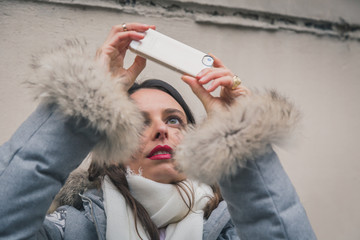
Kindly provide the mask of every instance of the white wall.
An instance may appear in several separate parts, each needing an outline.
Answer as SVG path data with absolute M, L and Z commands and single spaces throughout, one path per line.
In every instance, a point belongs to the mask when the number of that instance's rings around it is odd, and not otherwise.
M 295 144 L 285 149 L 277 149 L 283 164 L 294 184 L 306 209 L 311 222 L 319 239 L 340 239 L 355 240 L 360 239 L 359 219 L 360 213 L 360 156 L 358 136 L 360 136 L 360 95 L 360 41 L 355 39 L 345 40 L 335 37 L 283 30 L 269 31 L 256 28 L 235 27 L 213 24 L 198 24 L 190 17 L 162 17 L 161 14 L 144 15 L 100 8 L 84 8 L 59 4 L 13 1 L 0 1 L 0 108 L 2 113 L 0 119 L 0 143 L 4 143 L 33 110 L 36 106 L 29 93 L 21 84 L 30 72 L 29 64 L 32 54 L 62 43 L 64 39 L 73 37 L 86 38 L 88 42 L 95 50 L 104 40 L 112 25 L 128 22 L 143 22 L 157 25 L 158 30 L 203 51 L 215 54 L 231 69 L 242 78 L 246 86 L 259 88 L 275 88 L 287 95 L 303 111 L 303 120 L 302 129 Z M 193 107 L 195 113 L 200 118 L 204 115 L 204 111 L 187 86 L 181 82 L 180 75 L 160 66 L 149 62 L 139 79 L 156 78 L 167 80 L 180 89 Z

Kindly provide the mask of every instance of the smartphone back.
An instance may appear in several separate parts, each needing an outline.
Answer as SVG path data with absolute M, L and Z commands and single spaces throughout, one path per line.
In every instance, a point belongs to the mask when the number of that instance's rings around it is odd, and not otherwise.
M 154 30 L 150 29 L 145 32 L 146 36 L 142 40 L 138 41 L 132 41 L 130 44 L 130 50 L 141 56 L 159 63 L 167 67 L 179 72 L 183 74 L 187 74 L 192 76 L 196 76 L 199 72 L 205 68 L 212 67 L 214 61 L 212 57 L 202 52 L 176 40 L 169 37 Z

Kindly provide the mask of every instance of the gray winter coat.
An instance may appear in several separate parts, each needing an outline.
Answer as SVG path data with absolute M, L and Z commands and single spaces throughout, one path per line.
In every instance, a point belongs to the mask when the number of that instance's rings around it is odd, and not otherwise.
M 91 190 L 84 192 L 81 196 L 82 207 L 62 206 L 53 214 L 46 217 L 46 213 L 53 199 L 65 182 L 71 172 L 77 167 L 90 151 L 94 151 L 106 161 L 114 156 L 122 156 L 128 158 L 136 145 L 142 124 L 142 117 L 136 107 L 128 98 L 118 81 L 112 79 L 94 62 L 92 56 L 87 56 L 83 45 L 75 40 L 62 47 L 45 54 L 34 62 L 35 75 L 31 83 L 42 102 L 36 111 L 25 121 L 8 142 L 0 146 L 0 239 L 105 239 L 106 221 L 101 191 Z M 187 175 L 191 178 L 208 183 L 219 182 L 224 201 L 212 213 L 209 219 L 204 222 L 203 239 L 316 239 L 303 207 L 292 185 L 271 146 L 285 137 L 297 121 L 298 115 L 291 104 L 275 93 L 255 94 L 248 98 L 241 99 L 228 110 L 210 116 L 206 122 L 189 131 L 177 151 L 177 157 Z

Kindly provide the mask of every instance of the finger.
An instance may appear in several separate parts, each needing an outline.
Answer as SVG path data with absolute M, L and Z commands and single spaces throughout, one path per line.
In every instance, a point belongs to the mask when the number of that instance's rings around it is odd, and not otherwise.
M 243 95 L 247 95 L 249 96 L 251 95 L 251 91 L 246 87 L 242 85 L 238 86 L 235 90 L 234 88 L 234 91 L 237 91 Z
M 154 25 L 150 25 L 139 23 L 124 23 L 126 24 L 121 24 L 113 26 L 111 29 L 110 34 L 114 35 L 115 34 L 119 32 L 125 32 L 124 25 L 126 26 L 126 31 L 131 31 L 144 32 L 150 28 L 153 28 L 153 30 L 155 26 Z
M 228 87 L 230 85 L 231 87 L 232 83 L 232 79 L 228 76 L 224 76 L 224 77 L 219 78 L 213 81 L 211 85 L 207 90 L 208 92 L 212 92 L 218 88 L 220 86 Z
M 234 99 L 240 96 L 249 96 L 251 95 L 247 88 L 237 88 L 233 90 L 227 88 L 223 88 L 220 94 L 221 97 L 225 99 L 227 99 L 228 102 L 230 102 Z
M 117 48 L 121 47 L 122 48 L 128 44 L 131 40 L 135 40 L 138 41 L 144 38 L 145 35 L 142 33 L 137 32 L 133 31 L 129 31 L 125 32 L 119 32 L 115 34 L 112 38 L 107 41 L 105 45 L 109 45 L 114 47 Z
M 212 69 L 205 74 L 204 76 L 199 79 L 199 83 L 203 84 L 207 83 L 212 80 L 214 80 L 221 77 L 228 76 L 232 76 L 232 74 L 229 69 L 223 68 L 215 68 L 217 69 Z
M 213 69 L 211 68 L 206 68 L 204 69 L 197 74 L 196 77 L 198 79 L 199 79 L 205 75 L 210 71 Z
M 204 105 L 208 102 L 213 98 L 210 93 L 206 91 L 206 90 L 203 86 L 199 84 L 196 78 L 187 75 L 183 75 L 182 78 L 183 81 L 188 84 L 194 93 Z
M 128 23 L 130 24 L 126 24 L 126 31 L 131 31 L 144 32 L 150 28 L 155 29 L 155 27 L 154 25 L 150 25 L 137 23 Z M 119 24 L 121 25 L 116 25 L 112 27 L 105 41 L 105 43 L 108 43 L 113 37 L 115 35 L 120 32 L 125 32 L 124 29 L 124 24 Z
M 225 68 L 225 67 L 219 58 L 218 58 L 214 55 L 210 53 L 209 55 L 214 59 L 214 61 L 213 66 L 217 68 Z
M 143 69 L 145 68 L 146 64 L 146 59 L 142 57 L 138 56 L 136 56 L 134 62 L 127 70 L 130 75 L 131 79 L 136 79 Z
M 138 23 L 125 23 L 125 24 L 127 31 L 132 31 L 143 32 L 147 31 L 150 27 L 151 28 L 155 30 L 155 25 L 151 25 Z M 122 23 L 121 27 L 123 28 L 124 23 L 123 25 Z

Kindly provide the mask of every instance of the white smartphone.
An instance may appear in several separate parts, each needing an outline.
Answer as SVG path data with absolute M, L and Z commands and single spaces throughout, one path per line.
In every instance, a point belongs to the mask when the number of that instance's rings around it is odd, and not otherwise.
M 142 40 L 138 41 L 133 40 L 130 44 L 129 48 L 135 53 L 143 57 L 161 64 L 182 74 L 187 74 L 195 77 L 200 71 L 206 68 L 212 68 L 214 60 L 211 56 L 167 36 L 156 31 L 152 29 L 148 29 L 145 33 L 145 36 Z

